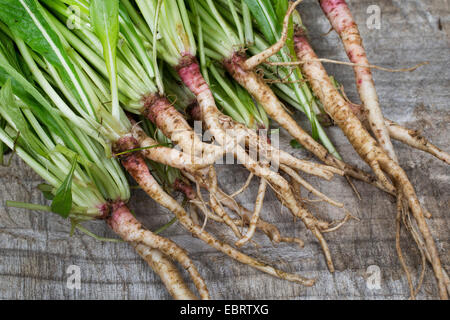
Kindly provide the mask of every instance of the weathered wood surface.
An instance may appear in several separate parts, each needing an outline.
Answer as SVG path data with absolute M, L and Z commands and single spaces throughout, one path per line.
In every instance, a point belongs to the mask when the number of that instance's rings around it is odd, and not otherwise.
M 402 299 L 408 296 L 406 278 L 400 266 L 395 249 L 395 205 L 392 199 L 371 187 L 356 183 L 364 199 L 359 202 L 343 179 L 336 179 L 330 183 L 307 178 L 327 194 L 344 202 L 349 209 L 361 218 L 360 222 L 352 221 L 338 232 L 326 236 L 333 254 L 337 270 L 333 276 L 328 272 L 318 244 L 300 222 L 294 223 L 290 214 L 281 209 L 273 194 L 269 194 L 265 203 L 263 217 L 274 223 L 287 235 L 302 237 L 307 245 L 301 250 L 292 244 L 275 247 L 260 234 L 256 239 L 262 246 L 258 249 L 249 245 L 244 251 L 285 270 L 320 279 L 315 287 L 308 288 L 278 280 L 235 262 L 193 238 L 177 224 L 164 233 L 187 249 L 206 280 L 213 297 L 219 299 Z M 0 168 L 0 299 L 169 299 L 168 294 L 157 277 L 127 244 L 101 243 L 78 233 L 73 238 L 69 236 L 70 225 L 55 215 L 5 208 L 4 201 L 10 200 L 45 203 L 36 187 L 42 180 L 15 157 L 10 168 Z M 432 63 L 414 73 L 374 73 L 385 114 L 393 120 L 421 130 L 436 144 L 449 151 L 450 48 L 450 11 L 449 0 L 351 0 L 350 5 L 360 26 L 372 63 L 395 68 L 414 65 L 425 60 Z M 420 199 L 433 216 L 429 223 L 438 244 L 444 266 L 450 271 L 450 214 L 450 172 L 447 166 L 428 155 L 395 143 L 401 162 L 417 189 Z M 315 0 L 305 1 L 301 6 L 304 23 L 308 26 L 313 44 L 320 56 L 345 60 L 345 55 L 336 35 L 321 36 L 330 29 Z M 132 201 L 134 210 L 147 227 L 154 229 L 170 220 L 170 214 L 157 206 L 140 192 L 135 192 Z M 238 167 L 220 167 L 221 185 L 230 192 L 245 181 L 246 172 Z M 344 85 L 351 99 L 356 100 L 352 70 L 347 67 L 328 65 L 328 69 Z M 349 162 L 363 166 L 338 129 L 330 129 L 331 136 Z M 382 9 L 382 30 L 370 30 L 366 27 L 367 7 L 376 4 Z M 81 266 L 82 285 L 80 290 L 71 290 L 66 287 L 66 269 L 71 265 Z M 420 260 L 410 238 L 404 235 L 402 245 L 414 275 L 418 273 Z M 375 265 L 381 269 L 381 289 L 369 290 L 366 285 L 367 267 Z M 436 283 L 429 267 L 420 298 L 437 298 Z M 315 204 L 314 212 L 325 219 L 337 219 L 341 213 L 322 204 Z M 100 236 L 114 237 L 103 222 L 94 222 L 88 227 Z M 232 240 L 232 234 L 220 232 L 217 226 L 210 224 L 208 229 L 220 238 Z M 250 198 L 256 193 L 257 185 L 253 184 L 247 198 L 239 199 L 251 207 Z M 292 151 L 299 155 L 309 156 L 302 151 Z M 285 135 L 282 140 L 287 144 L 289 138 Z

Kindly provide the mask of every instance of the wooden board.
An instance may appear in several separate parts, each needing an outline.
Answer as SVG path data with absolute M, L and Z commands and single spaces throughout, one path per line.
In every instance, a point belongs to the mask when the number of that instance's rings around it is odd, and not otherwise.
M 163 233 L 186 248 L 208 284 L 212 297 L 222 299 L 402 299 L 408 298 L 408 287 L 395 250 L 395 206 L 393 199 L 369 186 L 356 183 L 364 199 L 359 202 L 343 179 L 326 182 L 306 177 L 312 183 L 325 193 L 343 202 L 361 221 L 352 221 L 338 232 L 326 236 L 333 254 L 337 270 L 333 275 L 328 272 L 318 244 L 300 222 L 294 223 L 286 209 L 282 210 L 272 193 L 268 194 L 263 211 L 264 218 L 276 224 L 285 235 L 301 237 L 307 243 L 304 249 L 285 244 L 275 247 L 264 237 L 259 235 L 255 238 L 262 247 L 246 246 L 245 252 L 285 270 L 318 279 L 316 287 L 308 288 L 276 279 L 235 262 L 193 238 L 177 224 Z M 54 215 L 8 208 L 4 206 L 5 200 L 11 200 L 44 203 L 44 199 L 36 187 L 42 180 L 15 157 L 10 168 L 0 168 L 0 299 L 169 299 L 168 295 L 159 279 L 127 244 L 101 243 L 78 233 L 73 238 L 69 236 L 70 227 L 67 222 Z M 450 151 L 449 127 L 450 119 L 450 62 L 449 55 L 450 9 L 448 0 L 353 0 L 349 3 L 358 22 L 372 63 L 393 68 L 410 66 L 429 60 L 429 65 L 413 73 L 389 73 L 375 72 L 375 79 L 383 109 L 387 117 L 413 128 L 422 130 L 432 142 Z M 395 143 L 402 165 L 409 175 L 424 205 L 434 216 L 429 223 L 438 245 L 444 266 L 450 271 L 450 214 L 450 176 L 449 167 L 426 154 Z M 305 0 L 301 7 L 302 17 L 310 32 L 312 43 L 321 57 L 346 60 L 341 43 L 334 33 L 323 36 L 331 27 L 314 0 Z M 141 192 L 134 192 L 131 206 L 148 228 L 154 230 L 171 219 L 169 212 L 158 207 Z M 229 193 L 245 182 L 246 172 L 242 168 L 218 166 L 222 185 Z M 327 65 L 328 70 L 344 85 L 351 99 L 357 101 L 352 70 L 348 67 Z M 338 129 L 332 128 L 327 131 L 349 163 L 363 165 Z M 414 276 L 419 272 L 420 259 L 411 239 L 403 234 L 402 246 Z M 381 30 L 369 30 L 366 25 L 367 9 L 371 5 L 378 5 L 382 11 Z M 67 268 L 71 265 L 78 265 L 81 271 L 81 290 L 67 289 Z M 438 298 L 436 284 L 429 267 L 419 298 Z M 343 213 L 318 202 L 311 210 L 323 219 L 336 219 Z M 377 266 L 381 271 L 380 289 L 370 289 L 367 285 L 369 266 Z M 100 221 L 89 224 L 89 229 L 101 236 L 113 237 L 105 223 Z M 207 229 L 223 240 L 234 241 L 231 233 L 221 231 L 219 226 L 210 223 Z M 252 184 L 251 191 L 239 199 L 250 208 L 258 184 Z M 310 157 L 303 150 L 289 150 L 299 156 Z M 283 132 L 283 143 L 288 150 L 289 136 Z M 307 125 L 302 116 L 297 114 L 298 119 Z

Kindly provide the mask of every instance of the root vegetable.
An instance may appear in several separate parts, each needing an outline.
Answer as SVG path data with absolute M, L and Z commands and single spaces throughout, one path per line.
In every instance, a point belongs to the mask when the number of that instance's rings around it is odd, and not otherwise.
M 322 9 L 335 30 L 341 38 L 348 56 L 351 62 L 360 65 L 369 65 L 369 63 L 357 25 L 345 0 L 319 0 Z M 390 158 L 397 162 L 398 160 L 394 148 L 390 139 L 389 132 L 385 124 L 385 120 L 382 113 L 370 68 L 360 67 L 354 67 L 358 91 L 366 111 L 371 129 L 377 140 L 382 147 L 387 153 Z
M 173 297 L 177 300 L 196 300 L 197 298 L 187 286 L 184 281 L 178 270 L 172 262 L 163 255 L 161 251 L 149 248 L 149 247 L 139 243 L 140 244 L 134 244 L 136 250 L 139 254 L 151 267 L 159 276 L 171 295 Z
M 358 153 L 374 170 L 379 178 L 383 179 L 385 173 L 393 180 L 407 201 L 421 233 L 425 241 L 425 245 L 430 255 L 434 272 L 438 282 L 440 295 L 443 300 L 448 298 L 441 262 L 436 245 L 425 219 L 423 212 L 414 189 L 406 174 L 403 170 L 395 161 L 390 158 L 365 129 L 363 125 L 353 113 L 349 104 L 339 93 L 332 84 L 330 79 L 321 63 L 317 62 L 311 62 L 303 65 L 302 69 L 311 85 L 315 93 L 321 100 L 326 110 L 342 130 Z M 295 47 L 299 60 L 311 60 L 318 58 L 310 46 L 306 38 L 302 29 L 298 28 L 294 37 Z
M 214 168 L 210 166 L 209 171 L 209 182 L 210 190 L 209 188 L 210 196 L 210 204 L 213 209 L 225 223 L 227 225 L 230 227 L 238 238 L 242 237 L 241 233 L 234 222 L 225 211 L 221 203 L 217 198 L 216 194 L 218 189 L 217 182 L 217 176 Z
M 217 196 L 219 201 L 225 206 L 236 213 L 240 218 L 233 221 L 238 226 L 244 227 L 245 226 L 249 226 L 253 213 L 239 204 L 233 199 L 233 195 L 228 195 L 223 191 L 219 188 Z M 282 242 L 291 243 L 295 243 L 302 247 L 304 246 L 304 242 L 300 239 L 291 237 L 283 237 L 277 227 L 274 225 L 265 221 L 260 217 L 257 222 L 257 229 L 264 233 L 270 240 L 277 244 Z M 219 217 L 215 218 L 210 212 L 206 211 L 199 205 L 199 201 L 192 197 L 192 202 L 196 204 L 199 209 L 206 215 L 207 215 L 215 221 L 221 223 L 225 223 Z M 194 178 L 188 173 L 183 173 L 190 181 L 196 182 Z
M 307 279 L 297 275 L 288 273 L 274 268 L 264 263 L 258 261 L 244 254 L 230 246 L 216 239 L 211 235 L 193 222 L 186 212 L 177 201 L 164 192 L 160 185 L 156 182 L 150 173 L 143 158 L 138 153 L 132 153 L 122 159 L 122 164 L 141 187 L 150 197 L 175 214 L 178 220 L 193 236 L 197 237 L 209 245 L 236 260 L 278 278 L 296 282 L 308 286 L 312 286 L 316 280 Z M 119 150 L 132 150 L 139 146 L 135 139 L 129 138 L 120 142 L 115 146 Z
M 206 126 L 220 144 L 225 144 L 224 141 L 232 141 L 224 147 L 226 151 L 232 149 L 237 158 L 250 172 L 259 177 L 266 180 L 271 187 L 276 193 L 280 200 L 291 212 L 295 216 L 300 218 L 306 226 L 315 236 L 318 240 L 322 248 L 330 271 L 334 273 L 334 267 L 328 246 L 316 223 L 315 218 L 305 209 L 299 206 L 293 194 L 289 183 L 282 177 L 268 168 L 253 160 L 240 146 L 235 143 L 235 139 L 227 135 L 220 122 L 221 114 L 217 108 L 212 94 L 210 89 L 203 77 L 195 58 L 190 56 L 185 56 L 180 64 L 178 68 L 178 72 L 183 81 L 189 89 L 193 92 L 197 99 L 202 112 L 202 117 Z
M 126 241 L 132 243 L 144 244 L 147 247 L 159 250 L 172 259 L 180 263 L 189 273 L 202 299 L 209 299 L 209 294 L 205 283 L 194 265 L 187 255 L 185 251 L 169 240 L 156 235 L 149 231 L 144 229 L 140 223 L 134 217 L 126 206 L 122 203 L 117 203 L 113 205 L 113 209 L 110 218 L 108 218 L 108 223 L 112 229 Z M 126 163 L 125 166 L 132 167 L 133 163 Z M 130 159 L 124 160 L 127 161 L 134 162 L 133 157 Z M 174 275 L 175 279 L 178 275 Z
M 396 193 L 392 185 L 381 184 L 368 174 L 361 170 L 353 167 L 339 160 L 329 153 L 321 144 L 316 141 L 298 125 L 298 123 L 288 114 L 275 94 L 260 77 L 252 71 L 246 71 L 241 65 L 246 61 L 245 57 L 240 54 L 235 54 L 231 60 L 225 61 L 225 67 L 236 80 L 262 105 L 270 117 L 279 123 L 285 129 L 303 146 L 326 164 L 345 171 L 345 174 L 353 178 L 367 182 L 391 193 Z
M 277 34 L 278 30 L 279 17 L 273 17 L 270 12 L 274 11 L 271 3 L 262 3 L 250 1 L 245 1 L 253 11 L 260 28 L 267 38 L 280 39 L 270 47 L 248 59 L 243 52 L 238 49 L 245 46 L 240 37 L 233 33 L 233 28 L 227 25 L 215 5 L 207 1 L 201 1 L 197 9 L 193 9 L 194 21 L 198 20 L 199 36 L 214 54 L 210 54 L 211 58 L 220 61 L 236 81 L 249 92 L 264 109 L 267 114 L 285 129 L 302 145 L 326 164 L 344 171 L 350 183 L 349 176 L 374 184 L 391 193 L 396 192 L 392 186 L 382 185 L 369 175 L 361 170 L 351 167 L 332 155 L 338 154 L 326 136 L 323 130 L 318 133 L 322 140 L 326 141 L 327 149 L 306 133 L 287 112 L 282 104 L 268 85 L 255 73 L 253 69 L 283 48 L 281 55 L 284 57 L 289 54 L 283 49 L 289 33 L 289 19 L 299 1 L 291 4 L 283 21 L 283 29 L 281 33 L 281 37 Z M 301 88 L 296 88 L 294 95 L 301 100 L 308 116 L 314 127 L 320 126 L 315 117 L 311 113 L 311 103 L 312 95 L 304 84 Z M 231 5 L 222 0 L 222 7 L 234 11 Z M 234 18 L 234 27 L 238 28 L 241 23 L 239 18 Z M 216 38 L 213 32 L 218 28 L 219 33 Z M 263 32 L 270 28 L 270 36 Z M 266 28 L 261 25 L 265 23 L 271 26 Z M 282 159 L 280 163 L 284 160 L 288 162 L 292 159 Z M 303 91 L 308 90 L 309 95 Z M 296 71 L 291 73 L 297 75 Z M 207 15 L 211 17 L 206 19 Z
M 50 207 L 21 204 L 23 208 L 33 208 L 56 213 L 71 220 L 72 226 L 97 239 L 111 241 L 116 239 L 104 239 L 96 236 L 80 225 L 81 222 L 97 219 L 102 220 L 107 219 L 114 232 L 127 242 L 132 244 L 161 277 L 175 298 L 191 299 L 196 297 L 186 286 L 173 265 L 155 252 L 147 252 L 142 246 L 141 241 L 147 241 L 147 247 L 159 248 L 167 254 L 177 258 L 180 263 L 189 270 L 202 298 L 208 299 L 209 295 L 205 283 L 183 250 L 171 242 L 144 229 L 135 219 L 125 205 L 130 196 L 129 186 L 125 176 L 116 160 L 108 158 L 104 149 L 85 133 L 64 119 L 50 102 L 49 98 L 35 88 L 35 84 L 26 79 L 19 68 L 14 70 L 12 66 L 3 59 L 2 66 L 7 68 L 9 76 L 16 80 L 12 86 L 11 80 L 1 84 L 0 113 L 7 116 L 10 128 L 0 128 L 0 140 L 16 151 L 19 156 L 37 173 L 46 180 L 45 191 L 54 196 Z M 20 101 L 24 114 L 15 102 Z M 12 140 L 11 136 L 16 137 L 21 136 L 20 140 Z M 6 40 L 2 38 L 1 49 Z M 0 56 L 4 54 L 0 48 Z M 30 99 L 32 95 L 36 100 Z
M 253 150 L 259 150 L 261 155 L 267 158 L 268 161 L 274 162 L 285 165 L 291 168 L 302 171 L 306 173 L 320 177 L 329 181 L 333 176 L 333 174 L 343 175 L 345 174 L 343 170 L 330 166 L 323 165 L 299 159 L 284 151 L 273 147 L 269 142 L 264 140 L 253 131 L 245 127 L 245 126 L 230 119 L 226 119 L 224 122 L 228 123 L 226 127 L 233 130 L 232 132 L 239 130 L 245 131 L 248 136 L 248 141 L 249 147 Z

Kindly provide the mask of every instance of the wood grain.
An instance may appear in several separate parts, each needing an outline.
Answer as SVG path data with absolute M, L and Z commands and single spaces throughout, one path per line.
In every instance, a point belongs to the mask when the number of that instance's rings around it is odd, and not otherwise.
M 353 221 L 337 232 L 326 236 L 335 260 L 337 271 L 333 276 L 328 272 L 318 244 L 300 222 L 294 222 L 286 209 L 282 210 L 274 195 L 269 192 L 264 205 L 263 217 L 277 225 L 285 235 L 301 237 L 307 243 L 303 251 L 292 245 L 280 245 L 275 248 L 265 237 L 257 234 L 256 239 L 261 245 L 260 249 L 249 245 L 243 249 L 246 253 L 271 263 L 284 270 L 318 278 L 317 286 L 308 288 L 278 280 L 235 262 L 193 238 L 177 224 L 163 233 L 186 248 L 208 284 L 212 297 L 219 299 L 404 299 L 408 297 L 406 278 L 400 266 L 395 249 L 395 204 L 392 198 L 366 185 L 355 183 L 364 198 L 358 201 L 344 180 L 339 178 L 329 182 L 305 177 L 325 193 L 345 203 L 350 210 L 361 218 L 361 222 Z M 56 216 L 4 207 L 5 200 L 45 203 L 36 186 L 42 181 L 18 159 L 14 158 L 10 168 L 0 168 L 0 299 L 170 299 L 159 279 L 127 244 L 101 243 L 78 233 L 73 237 L 69 236 L 70 224 Z M 430 64 L 413 73 L 392 73 L 375 72 L 375 80 L 384 112 L 387 117 L 413 128 L 422 130 L 431 141 L 449 151 L 450 95 L 450 9 L 448 0 L 354 0 L 349 2 L 363 35 L 371 63 L 387 67 L 398 68 L 410 66 L 428 60 Z M 434 216 L 429 223 L 438 244 L 444 267 L 450 272 L 450 214 L 450 178 L 448 166 L 423 153 L 395 143 L 402 164 L 415 186 L 423 204 Z M 304 1 L 300 8 L 304 22 L 309 29 L 312 43 L 320 57 L 346 60 L 345 54 L 336 34 L 321 36 L 331 28 L 314 0 Z M 134 192 L 132 208 L 147 227 L 154 230 L 171 219 L 171 213 L 158 207 L 141 192 Z M 230 193 L 245 181 L 246 173 L 241 167 L 219 167 L 220 183 Z M 344 85 L 351 99 L 358 102 L 351 68 L 327 64 L 327 69 Z M 328 132 L 348 162 L 364 166 L 337 128 L 330 128 Z M 419 273 L 420 259 L 411 239 L 403 234 L 402 245 L 414 275 Z M 382 30 L 368 30 L 365 23 L 368 5 L 380 5 L 382 12 Z M 80 290 L 66 289 L 67 269 L 71 265 L 81 266 L 82 285 Z M 381 290 L 371 290 L 366 287 L 367 268 L 372 265 L 380 266 L 382 274 Z M 436 283 L 429 267 L 419 299 L 438 298 Z M 316 204 L 312 209 L 317 215 L 326 219 L 340 218 L 342 213 L 323 204 Z M 100 236 L 114 237 L 103 222 L 93 222 L 87 227 Z M 210 223 L 207 229 L 223 240 L 233 241 L 233 235 Z M 256 182 L 240 200 L 250 208 L 258 187 Z M 283 146 L 300 157 L 310 157 L 305 151 L 289 149 L 289 137 L 282 131 Z M 298 120 L 308 127 L 303 117 L 297 113 Z

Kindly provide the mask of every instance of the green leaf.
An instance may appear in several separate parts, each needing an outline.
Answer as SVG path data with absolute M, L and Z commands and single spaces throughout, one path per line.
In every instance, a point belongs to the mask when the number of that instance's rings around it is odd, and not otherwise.
M 276 43 L 280 37 L 285 16 L 289 7 L 289 4 L 287 0 L 245 0 L 257 22 L 259 29 L 263 34 L 270 44 Z M 291 18 L 288 31 L 288 39 L 286 43 L 287 48 L 279 52 L 284 61 L 288 62 L 292 61 L 290 57 L 295 61 L 296 57 L 293 40 L 294 26 L 293 19 Z M 315 140 L 319 140 L 319 133 L 318 122 L 315 115 L 312 111 L 310 104 L 305 106 L 303 103 L 303 110 L 310 120 L 312 132 L 312 136 Z M 295 83 L 290 86 L 295 90 L 297 97 L 304 94 L 303 90 L 308 90 L 305 84 L 302 89 L 299 84 Z M 291 76 L 295 80 L 300 80 L 303 78 L 299 68 L 295 68 Z M 293 13 L 297 20 L 300 20 L 297 13 Z
M 73 146 L 74 140 L 79 140 L 73 135 L 72 131 L 62 119 L 59 115 L 59 111 L 54 108 L 50 103 L 33 84 L 29 82 L 30 76 L 13 67 L 2 53 L 0 49 L 0 86 L 4 86 L 9 80 L 11 83 L 12 89 L 15 95 L 21 99 L 40 121 L 48 127 L 51 132 L 53 132 L 63 139 L 68 146 Z
M 46 18 L 44 10 L 36 0 L 0 0 L 0 18 L 11 30 L 15 37 L 22 39 L 29 47 L 41 55 L 55 67 L 63 80 L 66 87 L 70 90 L 80 103 L 83 109 L 78 112 L 85 114 L 87 111 L 90 115 L 95 117 L 94 109 L 83 87 L 75 68 L 70 59 L 60 38 L 49 22 Z
M 10 80 L 8 80 L 3 86 L 0 91 L 0 114 L 7 120 L 11 123 L 13 123 L 16 129 L 20 134 L 21 137 L 30 149 L 44 157 L 48 156 L 46 149 L 42 142 L 38 139 L 31 129 L 18 104 L 17 103 L 13 93 Z
M 304 147 L 296 140 L 294 139 L 290 141 L 290 146 L 295 149 L 301 149 Z
M 120 5 L 120 11 L 119 9 L 121 19 L 120 24 L 121 28 L 120 29 L 126 39 L 136 54 L 138 58 L 144 67 L 149 77 L 154 77 L 155 75 L 152 63 L 148 56 L 147 50 L 144 45 L 143 38 L 139 35 L 133 22 L 128 14 L 126 9 L 122 3 Z
M 73 177 L 77 163 L 77 156 L 72 161 L 72 166 L 70 171 L 68 175 L 62 184 L 57 191 L 51 205 L 52 212 L 56 213 L 60 215 L 64 218 L 68 218 L 70 214 L 72 207 L 72 185 Z
M 278 19 L 278 23 L 282 25 L 283 22 L 287 11 L 289 7 L 289 1 L 287 0 L 271 0 L 271 1 L 273 5 Z
M 6 153 L 10 150 L 7 146 L 6 144 L 1 141 L 0 142 L 0 165 L 4 166 L 4 157 Z M 0 128 L 3 129 L 6 127 L 6 120 L 2 118 L 0 120 Z
M 0 51 L 11 65 L 13 65 L 16 69 L 20 69 L 20 66 L 15 48 L 14 49 L 14 44 L 12 40 L 6 35 L 1 31 L 0 32 Z
M 52 132 L 60 137 L 69 148 L 74 148 L 81 145 L 80 141 L 69 126 L 67 122 L 62 119 L 59 110 L 57 110 L 33 83 L 31 72 L 28 68 L 22 57 L 16 54 L 13 43 L 9 37 L 0 32 L 0 86 L 2 86 L 9 80 L 11 80 L 11 85 L 14 93 L 33 113 L 39 120 L 43 124 Z
M 72 221 L 71 235 L 72 237 L 75 230 L 76 229 L 77 229 L 83 233 L 97 240 L 98 241 L 104 242 L 108 242 L 121 243 L 125 241 L 121 239 L 119 239 L 107 238 L 98 236 L 95 234 L 91 232 L 82 226 L 77 222 L 76 221 Z
M 247 46 L 253 46 L 255 41 L 253 26 L 253 22 L 250 11 L 246 3 L 245 4 L 245 0 L 241 0 L 242 14 L 245 31 L 245 41 Z
M 120 110 L 118 88 L 117 65 L 116 59 L 120 25 L 119 24 L 119 0 L 91 0 L 90 7 L 91 23 L 99 40 L 101 41 L 103 49 L 103 53 L 109 75 L 112 97 L 113 115 L 116 119 L 120 119 Z
M 268 41 L 271 43 L 275 43 L 278 39 L 278 35 L 282 32 L 278 22 L 278 17 L 273 6 L 272 5 L 271 0 L 244 0 L 255 18 L 260 30 Z
M 64 155 L 68 158 L 74 160 L 72 159 L 76 159 L 78 163 L 86 167 L 87 168 L 91 168 L 96 165 L 95 164 L 84 157 L 80 155 L 68 148 L 62 145 L 58 144 L 52 151 L 53 152 L 58 152 Z
M 40 205 L 27 203 L 22 202 L 10 201 L 6 201 L 6 206 L 9 207 L 14 208 L 18 208 L 30 210 L 42 211 L 47 212 L 51 212 L 51 208 L 47 206 Z
M 27 79 L 31 82 L 33 82 L 31 72 L 23 59 L 23 57 L 19 55 L 16 49 L 13 41 L 10 37 L 0 30 L 0 52 L 8 63 Z
M 53 192 L 54 188 L 50 185 L 44 183 L 39 185 L 38 184 L 38 189 L 42 192 L 46 200 L 52 200 L 54 199 L 54 195 Z

